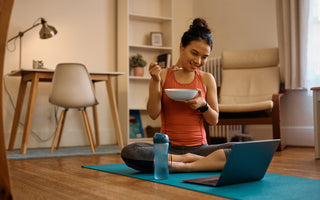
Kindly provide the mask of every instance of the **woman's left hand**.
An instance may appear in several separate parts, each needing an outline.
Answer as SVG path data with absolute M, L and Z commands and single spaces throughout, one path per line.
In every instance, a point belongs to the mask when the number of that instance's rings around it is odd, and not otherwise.
M 197 88 L 198 94 L 199 95 L 195 98 L 185 101 L 185 103 L 186 103 L 194 110 L 196 110 L 198 108 L 206 105 L 206 101 L 204 99 L 203 100 L 202 93 L 201 89 Z

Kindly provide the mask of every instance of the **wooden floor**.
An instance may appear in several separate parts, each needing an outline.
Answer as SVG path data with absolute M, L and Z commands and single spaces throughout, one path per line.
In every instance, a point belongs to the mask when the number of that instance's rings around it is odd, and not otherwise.
M 210 199 L 225 199 L 207 194 L 155 183 L 128 177 L 82 168 L 81 165 L 93 165 L 102 164 L 123 163 L 119 155 L 108 155 L 106 156 L 91 156 L 58 158 L 38 159 L 20 160 L 10 160 L 9 165 L 12 188 L 13 188 L 14 199 L 21 200 L 32 200 L 43 199 L 48 200 L 52 199 L 56 200 L 69 199 L 91 199 L 95 200 L 104 199 L 122 199 L 126 200 L 137 199 L 142 200 L 159 199 L 181 199 L 185 200 Z M 270 166 L 267 172 L 272 173 L 303 177 L 316 179 L 320 179 L 320 160 L 314 160 L 314 148 L 297 148 L 289 147 L 283 151 L 276 153 Z

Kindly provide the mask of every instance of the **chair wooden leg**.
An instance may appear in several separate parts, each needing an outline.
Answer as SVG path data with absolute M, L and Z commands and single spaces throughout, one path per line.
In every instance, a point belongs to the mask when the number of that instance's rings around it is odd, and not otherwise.
M 278 149 L 278 151 L 280 151 L 284 149 L 286 145 L 285 146 L 285 142 L 283 138 L 281 139 L 280 121 L 280 96 L 278 95 L 273 95 L 272 98 L 273 103 L 274 103 L 272 111 L 272 119 L 273 135 L 273 139 L 280 139 L 280 143 Z
M 63 131 L 66 118 L 68 110 L 68 109 L 63 110 L 65 111 L 63 114 L 63 118 L 60 130 L 60 132 L 57 145 L 56 148 L 58 150 L 60 146 L 61 139 Z
M 95 147 L 93 141 L 93 136 L 90 125 L 88 118 L 88 116 L 86 110 L 81 110 L 84 120 L 85 124 L 88 137 L 92 152 L 95 153 Z
M 55 142 L 57 138 L 60 126 L 62 121 L 64 117 L 65 110 L 63 110 L 60 115 L 60 116 L 56 129 L 54 137 L 52 143 L 50 153 L 52 153 L 55 145 Z
M 284 149 L 286 145 L 285 144 L 283 140 L 283 137 L 281 140 L 280 124 L 280 120 L 277 120 L 277 118 L 273 116 L 273 120 L 272 118 L 273 124 L 272 123 L 273 133 L 273 139 L 280 139 L 280 143 L 278 149 L 278 151 L 280 151 Z

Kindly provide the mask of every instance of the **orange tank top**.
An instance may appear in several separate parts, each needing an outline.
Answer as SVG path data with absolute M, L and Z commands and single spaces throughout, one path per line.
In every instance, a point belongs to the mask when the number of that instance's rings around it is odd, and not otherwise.
M 164 133 L 168 135 L 172 145 L 179 146 L 195 146 L 205 144 L 207 144 L 206 135 L 203 123 L 203 116 L 199 111 L 193 110 L 184 102 L 175 101 L 169 98 L 165 93 L 165 89 L 173 88 L 194 89 L 198 88 L 202 90 L 203 98 L 206 99 L 205 96 L 206 93 L 201 74 L 199 70 L 196 70 L 195 78 L 191 83 L 183 84 L 179 83 L 175 78 L 174 73 L 171 69 L 173 68 L 171 66 L 167 72 L 166 78 L 162 92 L 162 99 L 161 122 L 161 133 Z

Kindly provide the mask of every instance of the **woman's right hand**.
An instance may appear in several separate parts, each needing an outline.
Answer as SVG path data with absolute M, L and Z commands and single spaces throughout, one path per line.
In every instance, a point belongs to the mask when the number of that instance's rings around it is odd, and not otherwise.
M 154 81 L 160 81 L 160 76 L 161 68 L 158 64 L 157 62 L 152 62 L 149 66 L 149 73 Z

